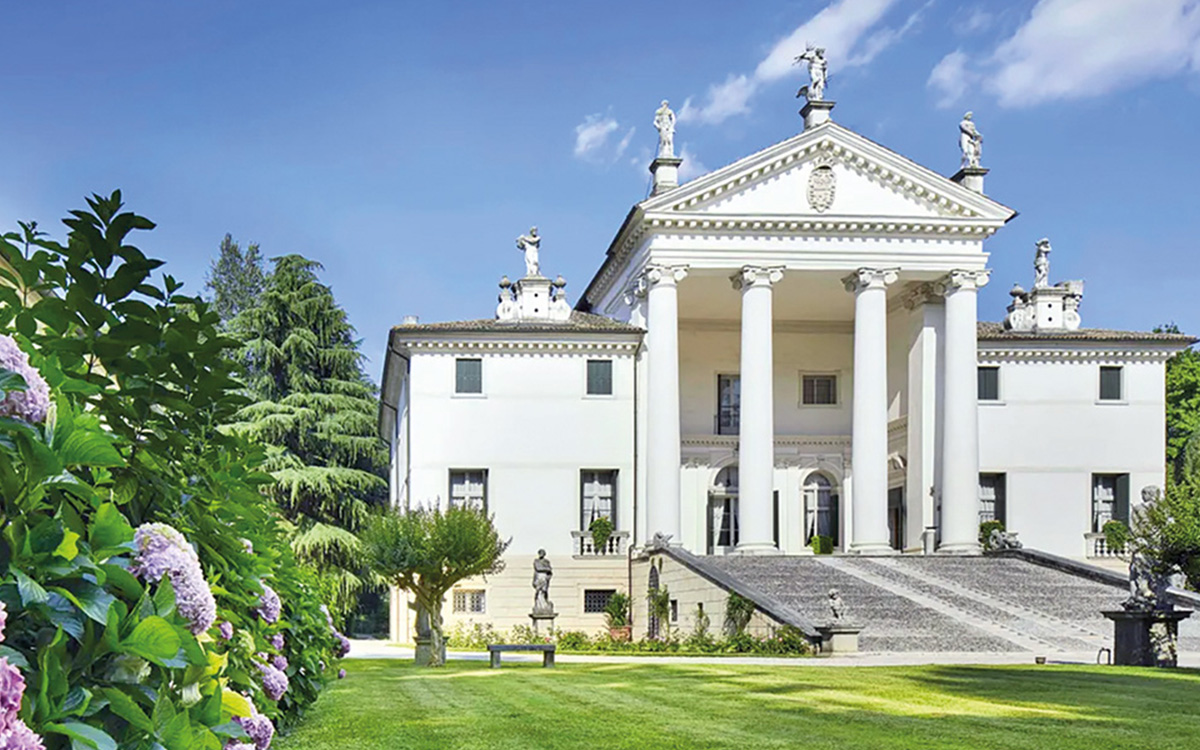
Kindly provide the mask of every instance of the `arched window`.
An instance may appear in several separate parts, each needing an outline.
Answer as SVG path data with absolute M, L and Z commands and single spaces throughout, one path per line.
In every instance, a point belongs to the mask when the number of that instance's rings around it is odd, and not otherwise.
M 709 512 L 708 517 L 709 535 L 709 554 L 720 548 L 731 548 L 738 544 L 738 507 L 739 477 L 738 466 L 732 465 L 719 470 L 709 494 Z
M 818 535 L 830 538 L 834 546 L 839 545 L 839 510 L 838 496 L 830 479 L 822 473 L 814 472 L 807 477 L 804 484 L 804 499 L 806 526 L 805 533 L 806 543 L 811 543 L 813 537 Z

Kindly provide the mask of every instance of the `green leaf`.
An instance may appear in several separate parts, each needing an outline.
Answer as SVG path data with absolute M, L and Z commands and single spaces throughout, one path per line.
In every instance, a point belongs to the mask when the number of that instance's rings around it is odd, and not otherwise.
M 237 717 L 250 717 L 253 713 L 251 705 L 247 699 L 241 695 L 231 690 L 222 690 L 222 708 L 231 715 Z
M 72 745 L 76 747 L 76 740 L 81 747 L 97 750 L 118 750 L 117 742 L 104 731 L 80 722 L 69 721 L 69 722 L 43 724 L 42 731 L 66 736 L 72 740 Z
M 124 719 L 137 728 L 149 733 L 154 732 L 154 726 L 150 718 L 140 706 L 122 690 L 115 688 L 104 688 L 103 693 L 109 701 L 110 708 L 115 714 Z
M 70 530 L 64 530 L 62 541 L 54 551 L 55 555 L 62 557 L 68 560 L 74 560 L 79 553 L 77 541 L 80 539 L 80 535 Z
M 181 644 L 181 639 L 177 631 L 168 621 L 158 616 L 150 616 L 139 622 L 132 632 L 121 644 L 121 650 L 141 656 L 153 662 L 161 664 L 174 658 L 178 652 Z
M 107 563 L 100 566 L 107 576 L 107 583 L 115 588 L 129 600 L 136 601 L 141 597 L 143 590 L 141 583 L 125 567 L 112 563 Z
M 59 591 L 50 591 L 47 601 L 43 606 L 51 623 L 61 628 L 76 640 L 81 641 L 83 637 L 85 620 L 77 606 Z
M 107 436 L 101 432 L 83 429 L 76 429 L 69 434 L 58 451 L 60 459 L 65 466 L 102 466 L 106 467 L 121 466 L 125 463 Z
M 179 713 L 160 731 L 159 737 L 165 747 L 169 750 L 191 750 L 194 746 L 190 720 L 187 713 Z
M 17 581 L 18 592 L 21 598 L 22 604 L 27 607 L 33 604 L 38 604 L 47 602 L 49 598 L 47 591 L 38 583 L 21 571 L 14 569 L 12 572 Z
M 0 391 L 8 392 L 13 391 L 23 391 L 27 389 L 27 384 L 24 378 L 20 374 L 5 368 L 0 368 Z
M 105 503 L 98 510 L 92 522 L 89 532 L 89 541 L 92 548 L 97 550 L 117 547 L 133 539 L 134 535 L 133 529 L 118 508 L 113 503 Z
M 157 614 L 164 617 L 168 617 L 175 612 L 176 600 L 174 589 L 169 575 L 164 575 L 153 598 Z
M 8 646 L 0 645 L 0 657 L 7 659 L 10 664 L 23 670 L 29 669 L 29 664 L 24 654 Z
M 116 597 L 106 591 L 100 586 L 83 581 L 67 583 L 67 590 L 78 607 L 91 619 L 103 625 L 107 624 L 109 611 Z

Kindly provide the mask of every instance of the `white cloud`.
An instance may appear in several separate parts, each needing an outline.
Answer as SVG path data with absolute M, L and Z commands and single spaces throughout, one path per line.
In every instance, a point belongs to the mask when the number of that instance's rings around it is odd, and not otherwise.
M 967 69 L 968 57 L 962 50 L 957 50 L 946 55 L 932 70 L 926 85 L 937 90 L 941 96 L 938 106 L 945 107 L 952 106 L 963 97 L 967 90 L 977 78 L 977 74 Z
M 574 155 L 578 158 L 585 160 L 596 160 L 604 148 L 610 135 L 620 127 L 617 121 L 612 117 L 599 114 L 594 114 L 586 117 L 575 129 L 576 137 L 574 149 Z
M 678 177 L 680 183 L 686 182 L 711 171 L 690 149 L 688 144 L 684 142 L 680 154 L 683 163 L 679 166 Z
M 991 27 L 995 20 L 995 16 L 977 5 L 964 15 L 960 14 L 959 19 L 953 23 L 953 30 L 960 35 L 968 35 L 981 32 Z
M 794 74 L 799 82 L 804 77 L 794 65 L 794 59 L 810 44 L 824 47 L 834 74 L 840 69 L 866 64 L 910 29 L 923 8 L 912 15 L 900 29 L 879 29 L 860 46 L 859 42 L 884 16 L 897 0 L 835 0 L 775 44 L 751 74 L 730 74 L 724 82 L 710 86 L 702 104 L 696 105 L 690 97 L 679 112 L 679 120 L 717 124 L 732 116 L 748 112 L 750 100 L 763 85 Z
M 621 158 L 628 148 L 632 140 L 632 138 L 636 130 L 636 126 L 631 126 L 618 144 L 613 159 L 614 161 Z
M 928 83 L 942 92 L 944 101 L 952 102 L 964 94 L 972 80 L 979 81 L 983 89 L 1007 107 L 1031 106 L 1049 101 L 1078 99 L 1108 94 L 1128 88 L 1143 81 L 1174 76 L 1189 68 L 1200 72 L 1200 0 L 1039 0 L 1026 21 L 989 56 L 973 61 L 943 58 L 936 69 L 944 67 L 937 82 L 932 74 Z

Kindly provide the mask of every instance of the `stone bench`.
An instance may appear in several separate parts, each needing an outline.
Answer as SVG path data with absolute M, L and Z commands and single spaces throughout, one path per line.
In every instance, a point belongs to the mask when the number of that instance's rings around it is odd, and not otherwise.
M 543 656 L 543 667 L 554 667 L 556 644 L 493 644 L 487 646 L 490 657 L 490 668 L 499 668 L 501 663 L 501 652 L 541 652 Z

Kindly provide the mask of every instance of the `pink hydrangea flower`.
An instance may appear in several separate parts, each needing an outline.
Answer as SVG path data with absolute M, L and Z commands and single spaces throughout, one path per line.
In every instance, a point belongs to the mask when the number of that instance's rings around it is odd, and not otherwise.
M 20 719 L 16 719 L 10 727 L 0 732 L 0 748 L 7 750 L 45 750 L 42 738 L 35 733 Z
M 131 570 L 148 582 L 157 582 L 166 574 L 175 590 L 176 608 L 180 615 L 189 621 L 189 629 L 196 634 L 209 630 L 216 618 L 216 602 L 206 581 L 195 551 L 180 532 L 167 524 L 149 523 L 139 526 L 135 533 L 135 545 L 137 549 L 137 557 Z
M 11 724 L 20 708 L 25 687 L 24 679 L 17 667 L 9 663 L 6 657 L 0 657 L 0 729 L 5 729 Z
M 28 355 L 20 349 L 16 342 L 11 336 L 0 335 L 0 367 L 21 375 L 27 386 L 25 391 L 4 392 L 4 397 L 0 399 L 0 416 L 17 418 L 30 423 L 40 423 L 46 418 L 50 405 L 50 393 L 48 384 L 36 369 L 30 365 Z
M 7 615 L 6 605 L 0 600 L 0 643 L 4 642 L 4 632 L 6 627 Z

